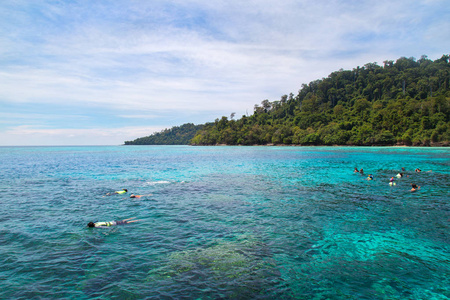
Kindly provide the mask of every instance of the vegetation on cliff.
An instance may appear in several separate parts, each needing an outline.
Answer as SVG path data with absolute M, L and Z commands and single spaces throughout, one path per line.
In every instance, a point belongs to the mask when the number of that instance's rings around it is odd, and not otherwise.
M 187 124 L 160 132 L 147 137 L 125 142 L 126 145 L 173 145 L 177 144 L 208 145 L 224 144 L 229 145 L 356 145 L 449 145 L 450 137 L 450 64 L 448 55 L 444 55 L 439 59 L 433 61 L 424 56 L 419 59 L 402 57 L 395 61 L 387 60 L 381 66 L 376 63 L 370 63 L 352 70 L 340 70 L 332 73 L 326 78 L 303 84 L 297 95 L 284 95 L 277 101 L 263 100 L 260 105 L 254 105 L 254 114 L 234 120 L 234 112 L 229 118 L 225 116 L 212 122 L 201 125 Z
M 253 115 L 234 120 L 224 117 L 204 126 L 189 143 L 193 145 L 214 145 L 218 144 L 237 145 L 293 144 L 298 145 L 392 145 L 396 144 L 413 145 L 448 145 L 450 138 L 449 116 L 450 112 L 450 67 L 448 54 L 434 61 L 422 56 L 419 60 L 402 57 L 395 61 L 384 61 L 384 65 L 380 66 L 376 63 L 370 63 L 352 70 L 340 70 L 323 79 L 304 84 L 297 95 L 284 95 L 277 101 L 264 100 L 260 105 L 255 105 Z
M 195 125 L 191 123 L 188 123 L 183 125 L 179 126 L 172 127 L 171 129 L 166 129 L 159 132 L 146 137 L 139 138 L 132 141 L 126 141 L 124 145 L 187 145 L 197 132 L 202 129 L 205 125 Z

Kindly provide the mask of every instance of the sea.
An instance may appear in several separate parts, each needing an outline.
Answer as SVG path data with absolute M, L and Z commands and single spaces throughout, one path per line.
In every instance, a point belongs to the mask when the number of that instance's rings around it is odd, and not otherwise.
M 55 146 L 51 147 L 0 147 L 0 299 L 450 299 L 450 148 L 374 147 L 334 147 L 218 146 L 204 147 L 182 146 Z M 103 228 L 88 228 L 87 223 L 130 219 L 137 222 Z M 394 177 L 395 185 L 389 186 L 390 178 L 402 172 L 403 178 Z M 421 188 L 411 193 L 411 183 Z M 363 169 L 364 174 L 354 173 L 354 168 Z M 123 189 L 129 190 L 126 194 L 113 194 Z M 367 180 L 369 174 L 373 174 L 373 180 Z M 130 198 L 133 193 L 141 198 Z

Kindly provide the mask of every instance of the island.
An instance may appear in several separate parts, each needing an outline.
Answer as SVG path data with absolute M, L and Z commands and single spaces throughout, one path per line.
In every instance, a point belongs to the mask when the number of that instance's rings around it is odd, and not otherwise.
M 282 96 L 276 101 L 263 100 L 260 104 L 255 104 L 253 115 L 244 115 L 239 119 L 234 120 L 234 113 L 217 119 L 213 122 L 197 125 L 190 123 L 131 141 L 127 141 L 124 145 L 318 145 L 347 145 L 370 146 L 376 145 L 435 146 L 448 146 L 450 142 L 450 73 L 449 54 L 433 61 L 423 55 L 420 59 L 401 57 L 395 61 L 385 60 L 382 67 L 375 62 L 347 70 L 340 70 L 332 73 L 327 77 L 303 84 L 297 95 L 291 94 Z

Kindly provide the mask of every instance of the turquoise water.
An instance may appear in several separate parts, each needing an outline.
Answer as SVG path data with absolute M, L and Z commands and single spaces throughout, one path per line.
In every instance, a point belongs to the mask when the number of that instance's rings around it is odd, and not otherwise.
M 446 148 L 266 147 L 119 146 L 115 147 L 0 147 L 0 299 L 403 299 L 450 299 L 450 205 L 449 201 L 450 150 Z M 113 221 L 133 217 L 141 220 L 135 223 L 107 228 L 86 228 L 88 221 Z M 406 168 L 405 177 L 397 180 L 394 187 L 388 186 L 389 178 L 399 172 L 401 167 Z M 353 172 L 355 166 L 375 175 L 372 182 Z M 104 196 L 123 187 L 130 191 L 127 195 Z M 409 192 L 411 182 L 422 187 L 416 193 Z M 129 199 L 130 193 L 145 195 L 141 198 Z M 423 170 L 419 175 L 413 171 L 418 167 Z

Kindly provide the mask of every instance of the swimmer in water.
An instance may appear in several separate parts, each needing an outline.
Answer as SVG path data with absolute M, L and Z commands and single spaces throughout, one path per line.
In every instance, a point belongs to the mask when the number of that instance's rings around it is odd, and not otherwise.
M 389 185 L 392 186 L 396 185 L 396 183 L 394 181 L 394 177 L 391 177 L 390 180 Z
M 151 196 L 154 194 L 140 195 L 131 194 L 130 197 L 131 198 L 139 198 L 147 196 Z
M 105 222 L 89 222 L 87 226 L 89 227 L 93 227 L 106 228 L 112 226 L 128 224 L 134 222 L 141 221 L 139 220 L 131 220 L 135 218 L 130 218 L 128 219 L 115 221 Z
M 367 180 L 373 180 L 373 175 L 371 174 L 369 174 L 367 178 Z
M 105 195 L 109 196 L 115 194 L 124 194 L 128 192 L 128 191 L 127 189 L 123 189 L 120 191 L 116 191 L 112 193 L 108 193 Z
M 359 172 L 362 174 L 364 174 L 364 172 L 362 168 L 361 168 Z
M 359 172 L 356 166 L 354 169 L 354 173 L 358 173 Z
M 420 173 L 422 171 L 418 168 L 416 168 L 415 171 L 416 173 Z
M 399 173 L 395 176 L 398 178 L 402 178 L 403 177 L 403 173 Z
M 417 184 L 412 183 L 411 185 L 412 189 L 411 187 L 411 192 L 415 192 L 416 190 L 420 189 L 420 186 L 415 185 Z

